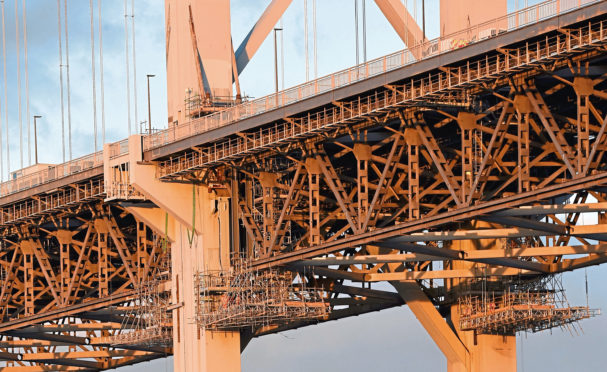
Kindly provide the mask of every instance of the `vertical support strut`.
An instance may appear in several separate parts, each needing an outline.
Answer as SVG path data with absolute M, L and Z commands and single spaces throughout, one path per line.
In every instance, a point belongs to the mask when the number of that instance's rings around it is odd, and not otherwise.
M 57 239 L 59 243 L 60 247 L 60 276 L 61 280 L 60 282 L 61 298 L 64 305 L 67 305 L 69 302 L 69 295 L 68 290 L 71 279 L 71 262 L 70 257 L 72 234 L 69 230 L 63 229 L 57 231 Z
M 517 114 L 518 134 L 517 138 L 518 144 L 518 181 L 518 189 L 519 193 L 529 191 L 530 189 L 530 169 L 529 158 L 530 154 L 529 137 L 529 113 Z
M 247 257 L 255 257 L 255 254 L 256 245 L 262 243 L 259 239 L 253 232 L 253 226 L 255 226 L 255 222 L 250 212 L 247 214 L 241 215 L 241 219 L 247 230 L 249 234 L 247 236 L 246 243 Z M 242 200 L 240 202 L 241 211 L 250 211 L 253 204 L 253 184 L 250 178 L 247 176 L 245 183 L 245 198 Z
M 148 261 L 149 257 L 147 247 L 147 230 L 145 225 L 142 221 L 137 221 L 137 277 L 139 286 L 145 279 L 145 274 L 148 268 Z
M 35 311 L 34 302 L 34 280 L 33 257 L 33 252 L 24 253 L 24 276 L 25 298 L 25 315 L 33 315 Z
M 98 263 L 99 297 L 102 298 L 109 295 L 109 278 L 108 255 L 108 233 L 106 224 L 104 224 L 102 219 L 96 219 L 94 223 L 95 227 L 97 244 L 98 258 Z
M 457 123 L 459 124 L 461 131 L 461 149 L 462 153 L 461 166 L 461 199 L 464 203 L 472 193 L 472 189 L 474 180 L 474 167 L 475 155 L 473 147 L 473 139 L 476 123 L 476 118 L 473 113 L 463 112 L 459 112 L 457 118 Z
M 320 244 L 321 239 L 320 232 L 320 178 L 321 170 L 316 160 L 312 158 L 308 158 L 306 161 L 306 167 L 308 172 L 309 194 L 309 244 L 312 246 Z
M 408 193 L 409 217 L 410 220 L 415 220 L 420 218 L 420 202 L 419 187 L 420 183 L 419 146 L 421 142 L 418 134 L 416 130 L 412 128 L 407 128 L 405 131 L 405 140 L 407 144 L 408 172 Z
M 271 246 L 271 238 L 275 225 L 275 212 L 274 203 L 276 196 L 276 175 L 268 172 L 261 172 L 259 176 L 263 194 L 262 198 L 263 208 L 262 234 L 264 255 L 270 254 Z
M 357 182 L 358 216 L 358 228 L 362 229 L 369 209 L 368 174 L 369 161 L 371 158 L 371 148 L 368 144 L 358 143 L 354 143 L 354 152 L 357 162 Z
M 518 175 L 518 192 L 530 191 L 530 163 L 529 159 L 530 153 L 529 133 L 530 127 L 530 115 L 533 110 L 529 97 L 523 94 L 517 94 L 514 99 L 514 115 L 516 116 L 517 124 L 517 153 Z M 508 122 L 506 122 L 506 127 L 508 126 Z
M 578 76 L 574 78 L 573 86 L 577 97 L 577 152 L 576 157 L 577 163 L 576 165 L 578 174 L 583 174 L 584 167 L 590 155 L 590 135 L 589 131 L 590 113 L 589 104 L 590 106 L 589 96 L 593 93 L 594 87 L 594 83 L 590 78 Z

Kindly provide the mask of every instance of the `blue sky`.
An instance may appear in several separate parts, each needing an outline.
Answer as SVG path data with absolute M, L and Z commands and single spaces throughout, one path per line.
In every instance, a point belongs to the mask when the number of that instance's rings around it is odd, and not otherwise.
M 372 369 L 390 371 L 445 371 L 446 364 L 443 356 L 407 308 L 403 307 L 252 340 L 242 356 L 243 371 L 306 371 L 311 370 L 360 371 Z M 27 0 L 28 30 L 30 116 L 42 115 L 39 125 L 39 160 L 45 163 L 61 163 L 61 116 L 59 94 L 59 66 L 56 1 L 47 0 Z M 585 335 L 573 336 L 560 330 L 519 337 L 519 371 L 543 371 L 566 370 L 589 371 L 603 369 L 601 351 L 607 326 L 604 316 L 581 323 Z M 89 10 L 88 1 L 69 0 L 71 99 L 74 158 L 93 152 L 93 119 Z M 151 82 L 153 127 L 163 127 L 166 116 L 165 84 L 164 0 L 137 0 L 136 11 L 138 122 L 147 118 L 145 74 L 156 74 Z M 107 141 L 115 141 L 127 137 L 127 127 L 123 0 L 103 0 L 103 11 L 106 135 Z M 318 76 L 324 75 L 355 64 L 353 0 L 317 0 L 318 54 Z M 283 17 L 285 65 L 285 88 L 305 81 L 303 14 L 303 0 L 295 0 Z M 19 121 L 16 52 L 15 44 L 14 1 L 6 0 L 8 111 L 9 115 L 11 170 L 19 169 Z M 259 97 L 274 91 L 273 42 L 269 37 L 241 76 L 242 91 L 252 97 Z M 367 1 L 367 53 L 369 59 L 402 49 L 403 45 L 372 1 Z M 232 0 L 232 31 L 236 48 L 270 0 Z M 604 268 L 588 268 L 591 307 L 607 308 L 607 289 L 599 285 L 606 277 Z M 565 275 L 565 286 L 572 304 L 585 304 L 584 271 Z M 438 0 L 426 0 L 427 29 L 430 38 L 438 35 Z M 122 369 L 126 371 L 172 371 L 171 362 L 162 360 Z M 2 99 L 2 118 L 4 180 L 7 176 L 4 103 Z M 23 74 L 23 124 L 26 129 L 24 78 Z M 417 0 L 418 17 L 421 17 L 421 0 Z M 414 0 L 407 0 L 410 10 L 414 11 Z M 508 8 L 513 9 L 515 1 L 510 0 Z M 98 123 L 101 128 L 101 116 L 98 108 Z M 23 41 L 20 58 L 23 64 Z M 315 76 L 311 60 L 311 77 Z M 529 6 L 539 1 L 528 1 Z M 25 166 L 29 156 L 25 153 Z

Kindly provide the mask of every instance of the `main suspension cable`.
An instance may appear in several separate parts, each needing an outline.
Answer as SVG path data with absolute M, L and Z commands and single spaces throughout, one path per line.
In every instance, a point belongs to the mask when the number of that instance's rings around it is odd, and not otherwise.
M 103 56 L 103 45 L 102 8 L 102 0 L 98 0 L 98 9 L 99 45 L 99 50 L 100 68 L 99 66 L 100 74 L 100 87 L 101 99 L 100 106 L 101 104 L 102 138 L 102 145 L 105 144 L 105 119 L 104 96 L 104 79 Z
M 32 166 L 31 132 L 30 111 L 29 81 L 28 60 L 28 50 L 27 27 L 27 17 L 26 4 L 25 0 L 22 0 L 23 12 L 23 31 L 24 53 L 25 84 L 26 105 L 27 125 L 27 138 L 28 160 L 28 164 Z
M 18 4 L 18 0 L 15 0 L 15 28 L 16 32 L 15 36 L 16 42 L 17 72 L 18 84 L 18 109 L 19 127 L 20 147 L 19 145 L 20 153 L 20 168 L 23 169 L 24 168 L 23 143 L 23 134 L 22 111 L 22 105 L 21 82 L 21 72 L 20 49 L 20 34 L 19 27 Z
M 60 89 L 61 116 L 61 123 L 62 145 L 62 157 L 64 164 L 66 161 L 65 124 L 65 114 L 64 93 L 63 66 L 62 36 L 61 17 L 61 5 L 60 0 L 57 0 L 58 29 L 58 35 L 59 57 L 59 67 Z
M 98 150 L 98 145 L 97 140 L 98 136 L 97 131 L 97 114 L 96 91 L 96 83 L 95 54 L 95 48 L 94 21 L 94 15 L 93 0 L 89 0 L 90 8 L 90 22 L 91 54 L 91 60 L 92 82 L 93 117 L 94 137 L 94 152 L 96 153 Z
M 64 0 L 64 9 L 65 49 L 66 67 L 67 89 L 67 105 L 68 127 L 68 140 L 69 158 L 70 162 L 73 158 L 72 145 L 72 136 L 71 113 L 71 103 L 70 80 L 70 74 L 69 51 L 69 43 L 68 20 L 68 13 L 67 4 L 68 0 Z

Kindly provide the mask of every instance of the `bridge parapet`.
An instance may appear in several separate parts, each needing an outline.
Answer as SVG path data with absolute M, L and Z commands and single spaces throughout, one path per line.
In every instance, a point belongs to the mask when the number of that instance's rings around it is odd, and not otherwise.
M 146 198 L 132 186 L 130 174 L 129 139 L 125 139 L 118 142 L 104 145 L 104 184 L 106 195 L 105 201 L 120 200 L 142 200 Z M 140 137 L 132 137 L 138 139 L 140 142 Z
M 422 43 L 417 45 L 323 77 L 293 87 L 285 90 L 234 106 L 224 110 L 179 124 L 145 137 L 142 145 L 145 152 L 189 137 L 216 129 L 235 122 L 281 108 L 318 95 L 418 62 L 422 60 L 444 54 L 499 35 L 506 32 L 513 31 L 600 1 L 596 0 L 549 0 L 472 27 Z

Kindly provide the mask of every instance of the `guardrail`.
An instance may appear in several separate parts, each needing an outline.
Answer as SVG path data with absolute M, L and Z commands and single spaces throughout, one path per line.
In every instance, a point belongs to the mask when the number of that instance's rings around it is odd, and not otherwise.
M 112 159 L 123 155 L 128 153 L 128 138 L 127 138 L 120 141 L 113 143 L 109 145 L 110 157 L 110 159 Z
M 142 150 L 147 151 L 194 135 L 202 133 L 303 100 L 340 87 L 346 86 L 373 76 L 415 63 L 422 59 L 436 56 L 498 35 L 502 33 L 514 30 L 540 21 L 603 0 L 549 0 L 496 19 L 474 26 L 462 31 L 424 42 L 418 45 L 335 73 L 288 89 L 283 91 L 253 100 L 207 116 L 186 122 L 144 137 Z
M 27 189 L 31 188 L 87 170 L 94 168 L 103 164 L 103 150 L 98 152 L 81 157 L 65 163 L 50 166 L 46 169 L 22 176 L 15 179 L 4 182 L 0 184 L 0 198 Z
M 66 206 L 101 197 L 104 195 L 104 180 L 100 179 L 94 179 L 85 183 L 78 188 L 67 188 L 61 191 L 47 194 L 35 199 L 31 198 L 19 203 L 0 208 L 0 224 L 4 225 L 27 219 L 33 216 L 51 212 L 57 209 L 65 208 Z

